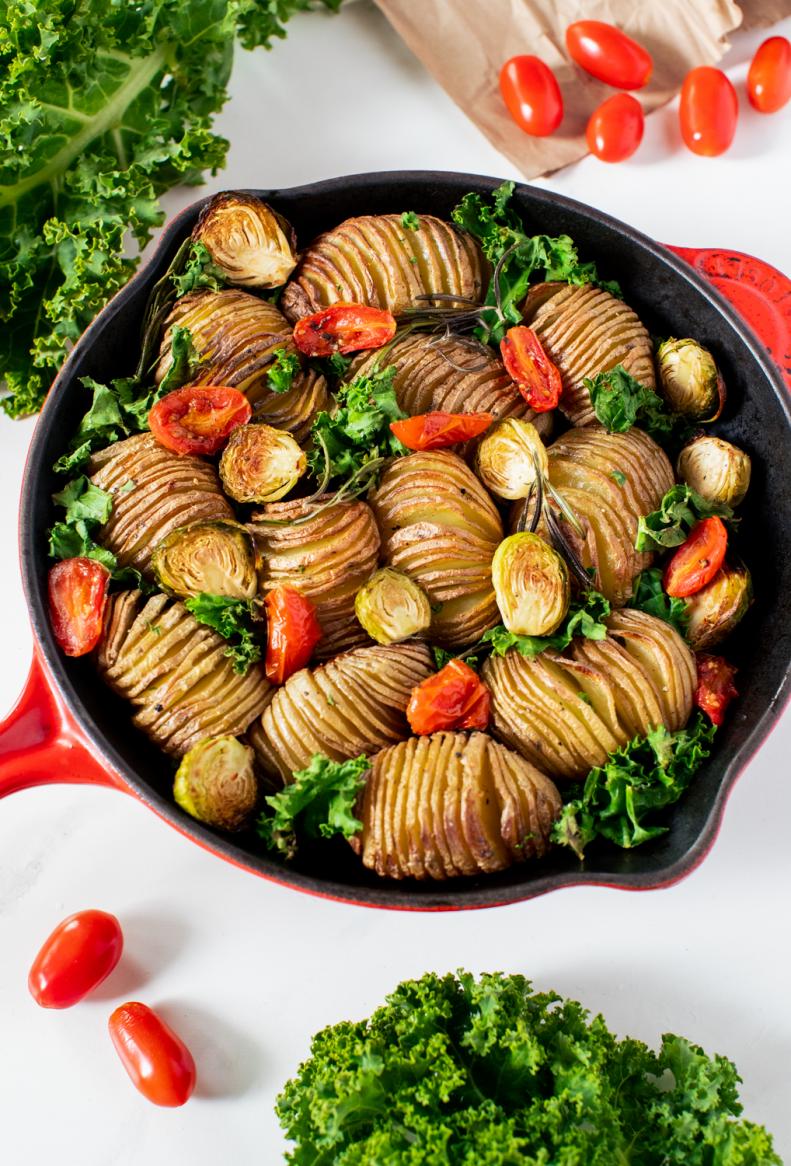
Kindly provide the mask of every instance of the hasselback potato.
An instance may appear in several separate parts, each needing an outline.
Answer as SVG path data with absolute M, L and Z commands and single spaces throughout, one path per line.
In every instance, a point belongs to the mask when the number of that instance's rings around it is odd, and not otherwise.
M 321 411 L 332 411 L 335 401 L 329 390 L 325 377 L 314 370 L 306 370 L 295 375 L 290 389 L 283 393 L 266 392 L 256 397 L 253 412 L 253 420 L 290 432 L 299 443 L 304 445 L 309 437 L 314 417 Z
M 398 645 L 364 647 L 344 654 L 313 670 L 304 669 L 290 677 L 277 692 L 261 718 L 250 731 L 249 737 L 265 770 L 285 782 L 290 782 L 292 773 L 305 767 L 315 753 L 321 753 L 337 761 L 374 752 L 409 735 L 405 711 L 412 689 L 434 671 L 431 653 L 425 645 L 412 642 Z
M 528 762 L 484 733 L 439 732 L 426 737 L 413 737 L 376 754 L 357 808 L 363 829 L 350 841 L 365 865 L 381 876 L 396 878 L 439 879 L 497 871 L 548 852 L 550 829 L 562 806 L 555 784 Z

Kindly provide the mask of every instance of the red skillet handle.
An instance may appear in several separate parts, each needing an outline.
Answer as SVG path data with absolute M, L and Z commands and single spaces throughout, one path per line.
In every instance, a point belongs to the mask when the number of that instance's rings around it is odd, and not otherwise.
M 724 295 L 764 343 L 784 377 L 787 386 L 791 391 L 791 279 L 764 261 L 743 253 L 718 249 L 700 249 L 677 247 L 668 245 L 668 249 L 689 263 Z
M 30 671 L 25 687 L 15 707 L 6 719 L 0 722 L 0 797 L 18 790 L 49 783 L 93 783 L 119 788 L 124 787 L 91 752 L 91 747 L 71 720 L 52 686 L 39 652 L 35 649 Z

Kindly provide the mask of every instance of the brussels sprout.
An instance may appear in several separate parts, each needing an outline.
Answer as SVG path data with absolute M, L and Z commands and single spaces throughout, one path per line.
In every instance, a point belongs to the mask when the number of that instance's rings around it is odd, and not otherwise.
M 707 500 L 735 507 L 743 500 L 749 487 L 751 472 L 751 459 L 743 450 L 722 439 L 707 435 L 701 435 L 684 447 L 679 456 L 676 469 L 679 476 L 685 483 Z
M 252 599 L 257 593 L 254 544 L 250 533 L 242 525 L 229 521 L 193 522 L 173 531 L 158 544 L 153 553 L 152 564 L 157 580 L 164 591 L 182 597 L 194 596 L 205 593 L 239 599 Z
M 428 629 L 431 622 L 431 607 L 429 599 L 424 590 L 407 575 L 393 568 L 384 568 L 375 572 L 357 593 L 355 600 L 355 611 L 357 618 L 368 634 L 380 644 L 385 645 L 399 642 Z
M 204 245 L 228 282 L 242 287 L 273 288 L 284 284 L 296 265 L 294 232 L 288 223 L 265 203 L 253 196 L 226 192 L 215 196 L 204 210 L 193 233 L 193 238 Z
M 306 455 L 291 434 L 262 423 L 256 423 L 238 427 L 232 433 L 220 458 L 219 471 L 226 493 L 239 503 L 268 503 L 281 499 L 292 490 L 307 468 Z
M 476 468 L 478 475 L 489 490 L 500 498 L 511 500 L 527 498 L 536 479 L 537 466 L 542 474 L 547 474 L 548 462 L 546 450 L 535 426 L 529 422 L 514 418 L 507 418 L 491 427 L 479 445 L 476 458 Z
M 714 421 L 720 414 L 725 402 L 725 385 L 711 353 L 695 340 L 670 338 L 659 345 L 656 356 L 658 370 L 664 397 L 674 411 L 694 421 Z
M 256 807 L 258 787 L 254 769 L 254 750 L 232 736 L 220 736 L 202 740 L 184 756 L 175 775 L 173 793 L 176 803 L 194 818 L 209 825 L 226 830 L 239 830 Z
M 688 621 L 686 637 L 690 645 L 695 651 L 706 650 L 719 643 L 732 631 L 746 613 L 752 601 L 752 585 L 750 573 L 745 566 L 733 567 L 725 564 L 708 585 L 687 599 L 687 611 Z
M 541 636 L 553 633 L 565 617 L 570 603 L 570 587 L 568 570 L 561 556 L 539 536 L 528 532 L 508 536 L 498 547 L 492 563 L 492 577 L 498 605 L 504 624 L 509 631 L 518 635 Z

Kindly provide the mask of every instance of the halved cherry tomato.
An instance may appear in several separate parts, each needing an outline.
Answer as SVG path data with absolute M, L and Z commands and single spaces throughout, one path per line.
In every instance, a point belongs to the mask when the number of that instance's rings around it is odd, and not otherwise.
M 413 689 L 407 709 L 407 719 L 414 733 L 423 735 L 442 730 L 469 729 L 486 730 L 490 717 L 490 692 L 474 671 L 460 659 L 453 659 L 435 674 L 430 676 Z
M 727 529 L 719 517 L 714 516 L 702 520 L 695 525 L 686 540 L 673 555 L 666 567 L 663 579 L 664 590 L 669 596 L 684 598 L 696 593 L 712 580 L 723 564 L 727 547 Z
M 347 353 L 379 348 L 392 339 L 396 330 L 396 321 L 391 312 L 357 303 L 338 303 L 300 319 L 294 327 L 293 338 L 298 349 L 304 354 L 314 357 L 325 357 L 337 352 Z
M 679 110 L 680 127 L 684 143 L 692 152 L 701 156 L 718 156 L 729 148 L 734 138 L 738 117 L 738 99 L 735 88 L 723 71 L 710 66 L 700 66 L 690 71 L 685 78 L 681 90 Z
M 642 140 L 644 129 L 644 115 L 639 101 L 628 93 L 619 93 L 605 100 L 592 114 L 587 125 L 586 138 L 589 151 L 603 161 L 612 163 L 626 160 L 636 151 Z
M 159 1106 L 176 1107 L 183 1105 L 192 1094 L 196 1081 L 196 1071 L 193 1057 L 184 1043 L 172 1029 L 147 1005 L 137 1002 L 130 1002 L 117 1007 L 109 1018 L 108 1027 L 113 1044 L 126 1071 L 135 1086 L 146 1099 Z
M 110 572 L 96 560 L 84 556 L 63 560 L 50 568 L 48 579 L 48 593 L 50 620 L 56 640 L 66 655 L 73 657 L 82 656 L 93 650 L 101 636 L 110 578 Z
M 619 29 L 609 23 L 593 20 L 580 20 L 569 25 L 566 31 L 566 43 L 569 54 L 576 64 L 594 77 L 613 87 L 626 90 L 638 89 L 646 85 L 652 74 L 653 63 L 650 55 L 642 46 Z
M 781 35 L 769 38 L 760 45 L 753 58 L 747 75 L 747 91 L 750 102 L 755 109 L 763 113 L 774 113 L 784 107 L 791 98 L 791 41 Z
M 536 412 L 545 412 L 557 407 L 562 391 L 561 373 L 546 354 L 536 333 L 525 325 L 519 325 L 509 329 L 500 344 L 501 356 L 506 370 L 531 408 Z
M 502 96 L 509 113 L 519 127 L 531 136 L 546 136 L 552 134 L 561 123 L 563 116 L 563 101 L 560 89 L 554 74 L 546 63 L 534 55 L 517 55 L 505 62 L 500 71 L 499 82 Z
M 443 448 L 476 437 L 485 431 L 493 423 L 494 415 L 487 412 L 459 414 L 437 411 L 420 415 L 390 423 L 390 429 L 403 445 L 412 450 L 421 451 Z
M 697 684 L 694 697 L 696 706 L 708 715 L 714 725 L 722 725 L 728 705 L 739 694 L 732 680 L 738 670 L 722 657 L 700 653 L 697 657 Z
M 168 394 L 153 406 L 148 417 L 149 426 L 157 441 L 166 448 L 177 454 L 212 455 L 220 451 L 233 429 L 248 422 L 252 414 L 250 403 L 242 392 L 232 387 L 220 386 L 197 386 L 187 385 Z
M 28 987 L 35 1001 L 42 1007 L 58 1009 L 70 1007 L 82 999 L 102 982 L 112 971 L 120 959 L 123 947 L 122 929 L 116 917 L 106 912 L 91 909 L 76 913 L 61 921 L 44 943 L 33 961 L 28 978 Z
M 294 673 L 306 665 L 323 634 L 312 602 L 297 590 L 287 586 L 280 586 L 271 590 L 264 599 L 268 620 L 265 671 L 267 677 L 272 683 L 282 684 Z

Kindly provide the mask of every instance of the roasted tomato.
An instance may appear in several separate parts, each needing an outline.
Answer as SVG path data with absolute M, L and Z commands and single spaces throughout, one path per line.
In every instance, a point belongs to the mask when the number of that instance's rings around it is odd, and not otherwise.
M 110 575 L 109 571 L 97 561 L 86 557 L 78 557 L 61 561 L 49 569 L 48 589 L 50 620 L 56 640 L 67 656 L 77 657 L 89 653 L 97 644 L 101 636 Z
M 711 581 L 723 565 L 727 547 L 727 529 L 719 517 L 714 516 L 704 519 L 696 524 L 685 541 L 673 555 L 666 567 L 663 579 L 664 590 L 669 596 L 682 598 L 690 596 L 699 591 Z
M 348 353 L 379 348 L 392 339 L 396 330 L 396 320 L 390 312 L 358 303 L 338 303 L 300 319 L 294 327 L 293 338 L 298 350 L 311 357 L 325 357 L 337 352 Z
M 562 390 L 561 373 L 546 354 L 536 333 L 525 325 L 519 325 L 508 330 L 500 345 L 501 356 L 506 370 L 526 401 L 535 412 L 545 412 L 555 408 L 558 404 Z
M 726 75 L 719 69 L 708 66 L 701 66 L 690 71 L 683 82 L 680 99 L 679 114 L 681 133 L 685 144 L 693 152 L 702 156 L 716 156 L 725 152 L 731 144 L 735 134 L 738 116 L 738 100 L 735 88 Z
M 696 706 L 708 715 L 714 725 L 722 725 L 728 705 L 739 694 L 732 680 L 738 670 L 722 657 L 706 654 L 697 654 L 697 684 L 694 698 Z
M 49 936 L 33 961 L 28 978 L 29 990 L 35 1001 L 42 1007 L 58 1009 L 70 1007 L 81 1000 L 104 980 L 118 964 L 123 948 L 123 936 L 117 917 L 99 910 L 86 910 L 74 914 L 63 920 Z
M 634 154 L 642 140 L 644 129 L 644 115 L 639 101 L 628 93 L 621 93 L 608 98 L 592 114 L 587 125 L 586 138 L 589 151 L 603 161 L 612 163 L 625 160 Z
M 193 386 L 189 385 L 168 394 L 153 406 L 148 417 L 149 427 L 159 443 L 176 454 L 213 455 L 222 448 L 231 432 L 239 426 L 247 423 L 252 415 L 252 409 L 245 395 L 237 389 L 223 386 Z
M 653 64 L 651 56 L 642 46 L 613 25 L 595 20 L 582 20 L 571 24 L 566 31 L 566 43 L 569 54 L 580 67 L 599 80 L 615 88 L 630 90 L 642 88 L 651 78 Z
M 192 1094 L 196 1080 L 196 1071 L 193 1058 L 183 1041 L 154 1011 L 143 1003 L 130 1002 L 117 1007 L 109 1018 L 108 1027 L 113 1044 L 126 1071 L 135 1086 L 146 1099 L 159 1106 L 176 1107 L 183 1105 Z
M 437 411 L 390 423 L 390 429 L 403 445 L 414 451 L 422 451 L 438 449 L 471 439 L 483 433 L 492 423 L 494 419 L 493 414 L 484 412 L 476 413 L 456 414 Z
M 407 719 L 414 733 L 423 736 L 441 730 L 466 729 L 487 729 L 490 717 L 490 692 L 470 666 L 459 659 L 453 659 L 439 671 L 429 677 L 413 689 L 407 709 Z
M 266 677 L 273 683 L 282 684 L 294 673 L 306 665 L 323 634 L 312 602 L 297 590 L 287 586 L 279 586 L 270 591 L 264 599 L 268 621 L 265 666 Z
M 552 134 L 561 123 L 563 116 L 563 102 L 560 88 L 552 70 L 538 57 L 530 55 L 517 55 L 505 62 L 501 70 L 499 80 L 502 97 L 511 117 L 522 130 L 533 136 L 546 136 Z
M 755 109 L 763 113 L 774 113 L 784 107 L 791 98 L 791 41 L 782 36 L 775 36 L 764 41 L 756 52 L 750 66 L 747 78 L 747 91 L 750 102 Z

